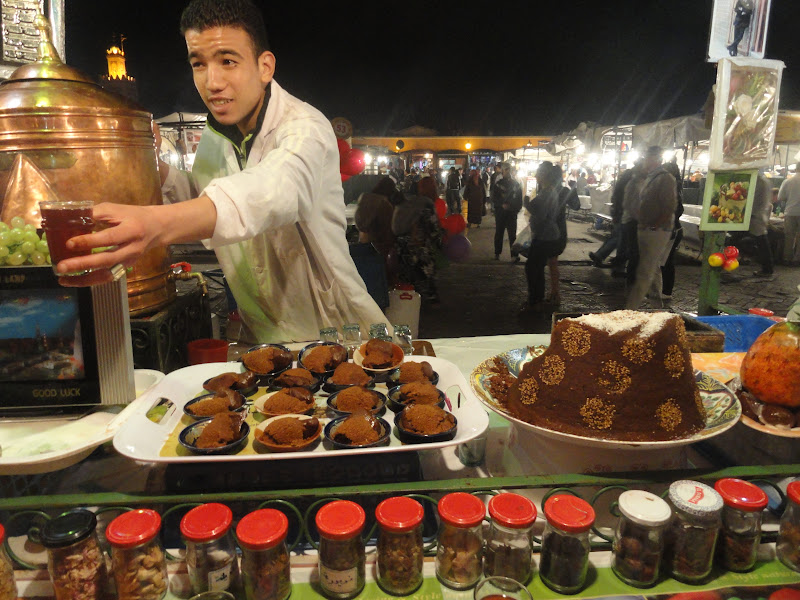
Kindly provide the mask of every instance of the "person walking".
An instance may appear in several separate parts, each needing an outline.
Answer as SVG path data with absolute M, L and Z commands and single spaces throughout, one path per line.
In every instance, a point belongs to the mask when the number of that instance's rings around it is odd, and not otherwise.
M 783 263 L 787 265 L 795 265 L 800 264 L 800 174 L 796 173 L 793 177 L 786 179 L 779 188 L 778 201 L 784 204 L 784 232 L 785 236 L 783 252 Z
M 520 314 L 543 311 L 549 307 L 544 301 L 545 293 L 545 281 L 544 270 L 550 258 L 558 255 L 561 243 L 558 223 L 560 179 L 556 180 L 554 165 L 548 161 L 543 161 L 537 171 L 536 176 L 538 188 L 537 196 L 525 205 L 531 215 L 530 224 L 532 240 L 525 268 L 528 291 L 528 300 L 520 310 Z
M 770 280 L 774 279 L 774 262 L 768 236 L 769 219 L 772 212 L 772 187 L 770 181 L 760 172 L 756 182 L 753 198 L 753 205 L 748 233 L 754 238 L 756 247 L 757 259 L 760 265 L 760 269 L 753 272 L 753 276 L 761 279 Z
M 502 179 L 496 179 L 492 194 L 492 204 L 494 208 L 496 225 L 494 241 L 495 260 L 499 260 L 502 250 L 504 237 L 507 231 L 510 249 L 516 241 L 517 216 L 522 207 L 522 193 L 521 186 L 511 174 L 511 165 L 504 161 L 501 165 Z M 512 259 L 516 262 L 520 261 L 519 256 L 511 249 Z
M 559 231 L 559 241 L 555 255 L 549 257 L 547 262 L 550 284 L 550 293 L 546 298 L 546 302 L 552 307 L 558 306 L 560 302 L 560 281 L 559 258 L 566 248 L 568 237 L 567 233 L 566 212 L 567 207 L 577 211 L 580 207 L 580 201 L 577 191 L 563 185 L 563 173 L 560 165 L 554 165 L 552 176 L 558 200 L 556 219 Z
M 446 200 L 449 214 L 461 214 L 460 188 L 460 179 L 459 175 L 454 167 L 450 167 L 446 182 Z
M 672 233 L 670 240 L 671 247 L 665 263 L 661 268 L 662 285 L 661 296 L 661 301 L 667 303 L 671 301 L 675 282 L 675 255 L 680 244 L 683 238 L 683 230 L 680 222 L 680 218 L 684 211 L 682 200 L 682 180 L 680 170 L 675 162 L 670 161 L 664 165 L 664 169 L 668 171 L 675 179 L 676 183 L 676 192 L 677 200 Z
M 647 173 L 638 196 L 638 206 L 632 205 L 637 226 L 638 261 L 635 274 L 635 281 L 631 287 L 626 302 L 626 308 L 635 310 L 640 307 L 646 295 L 650 296 L 658 307 L 662 307 L 661 292 L 662 294 L 661 267 L 671 246 L 670 242 L 673 230 L 677 201 L 677 184 L 674 177 L 664 168 L 660 167 L 661 147 L 652 147 L 648 149 L 643 168 Z M 636 181 L 634 179 L 626 189 L 626 196 Z
M 471 175 L 465 186 L 464 196 L 467 203 L 468 219 L 468 227 L 474 225 L 479 228 L 485 211 L 485 198 L 486 198 L 484 185 L 481 181 L 477 170 L 472 170 Z

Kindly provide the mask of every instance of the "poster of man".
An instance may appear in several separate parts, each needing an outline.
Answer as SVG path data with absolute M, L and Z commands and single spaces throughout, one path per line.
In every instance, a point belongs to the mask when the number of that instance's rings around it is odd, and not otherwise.
M 715 62 L 724 57 L 738 57 L 763 58 L 771 0 L 715 0 L 709 38 L 708 54 L 707 61 Z

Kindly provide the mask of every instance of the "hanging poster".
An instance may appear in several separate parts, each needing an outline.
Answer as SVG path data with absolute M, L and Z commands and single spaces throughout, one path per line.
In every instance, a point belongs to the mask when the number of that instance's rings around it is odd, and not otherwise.
M 707 60 L 712 63 L 726 57 L 747 57 L 760 59 L 764 57 L 764 52 L 771 0 L 715 0 L 709 37 Z
M 719 60 L 718 67 L 712 130 L 709 152 L 709 168 L 719 170 L 766 167 L 770 165 L 777 124 L 780 82 L 784 63 L 780 61 L 740 58 Z
M 709 171 L 706 182 L 700 226 L 700 230 L 707 231 L 745 231 L 749 229 L 753 200 L 752 200 L 758 174 L 758 169 L 752 170 L 726 171 Z

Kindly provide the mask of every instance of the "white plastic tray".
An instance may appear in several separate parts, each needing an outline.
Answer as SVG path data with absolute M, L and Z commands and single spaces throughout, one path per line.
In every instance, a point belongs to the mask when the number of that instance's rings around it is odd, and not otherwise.
M 321 441 L 311 451 L 272 453 L 265 449 L 263 453 L 251 454 L 162 456 L 161 451 L 164 444 L 181 421 L 183 405 L 202 391 L 202 383 L 209 378 L 225 372 L 242 370 L 241 363 L 213 363 L 188 367 L 171 373 L 152 389 L 147 399 L 143 398 L 138 401 L 138 406 L 114 436 L 114 448 L 125 456 L 139 461 L 176 463 L 281 460 L 355 454 L 381 454 L 391 452 L 432 450 L 460 444 L 481 435 L 488 428 L 488 415 L 456 365 L 441 358 L 422 356 L 408 356 L 405 360 L 420 361 L 427 360 L 440 377 L 437 387 L 447 393 L 451 406 L 450 410 L 456 416 L 458 423 L 457 435 L 449 441 L 419 444 L 402 444 L 395 434 L 393 423 L 394 413 L 388 410 L 384 417 L 393 427 L 389 446 L 354 449 L 331 449 Z M 154 400 L 161 397 L 170 399 L 177 408 L 157 424 L 146 418 L 145 413 L 154 405 Z M 321 399 L 326 393 L 318 392 L 317 397 Z M 382 384 L 375 388 L 384 391 Z M 460 407 L 458 403 L 459 392 L 461 397 Z M 324 425 L 329 419 L 322 419 Z

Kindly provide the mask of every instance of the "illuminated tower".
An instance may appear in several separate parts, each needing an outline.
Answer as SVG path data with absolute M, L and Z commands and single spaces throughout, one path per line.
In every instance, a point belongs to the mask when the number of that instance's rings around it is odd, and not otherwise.
M 119 45 L 113 45 L 107 49 L 106 54 L 108 66 L 108 74 L 101 77 L 100 85 L 106 89 L 135 100 L 138 100 L 138 95 L 135 78 L 128 75 L 126 68 L 124 47 L 123 43 L 126 38 L 120 35 L 120 41 Z

